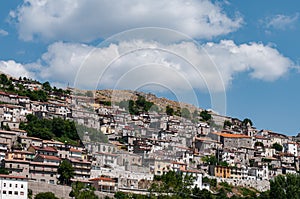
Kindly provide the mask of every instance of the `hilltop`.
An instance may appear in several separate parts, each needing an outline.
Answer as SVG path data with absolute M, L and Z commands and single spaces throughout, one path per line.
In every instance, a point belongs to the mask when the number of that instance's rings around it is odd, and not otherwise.
M 106 89 L 104 90 L 97 90 L 95 93 L 95 98 L 96 102 L 105 101 L 109 101 L 113 104 L 114 103 L 118 103 L 124 100 L 137 100 L 139 96 L 143 96 L 148 101 L 152 102 L 156 105 L 160 107 L 161 109 L 165 109 L 166 105 L 171 107 L 175 110 L 185 108 L 189 109 L 191 113 L 195 111 L 195 110 L 200 111 L 204 110 L 188 103 L 175 101 L 162 97 L 158 97 L 154 94 L 150 93 L 145 93 L 140 91 L 122 90 L 114 90 Z

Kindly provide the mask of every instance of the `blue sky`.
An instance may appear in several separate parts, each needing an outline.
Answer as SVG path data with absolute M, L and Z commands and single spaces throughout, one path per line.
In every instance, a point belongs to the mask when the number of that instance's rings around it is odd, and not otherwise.
M 300 83 L 299 65 L 300 23 L 299 2 L 291 0 L 283 2 L 279 0 L 267 1 L 240 1 L 236 0 L 220 1 L 174 0 L 171 5 L 169 0 L 155 1 L 122 0 L 117 2 L 95 1 L 54 1 L 14 0 L 16 1 L 0 1 L 0 70 L 17 77 L 26 76 L 43 81 L 49 81 L 54 85 L 65 87 L 67 84 L 90 89 L 97 87 L 131 89 L 144 88 L 148 84 L 147 90 L 162 96 L 180 99 L 196 104 L 193 97 L 194 92 L 200 107 L 213 108 L 210 96 L 220 102 L 220 106 L 225 106 L 227 115 L 240 118 L 251 118 L 258 129 L 267 129 L 295 136 L 299 131 L 300 94 L 297 88 Z M 169 93 L 175 93 L 175 97 Z

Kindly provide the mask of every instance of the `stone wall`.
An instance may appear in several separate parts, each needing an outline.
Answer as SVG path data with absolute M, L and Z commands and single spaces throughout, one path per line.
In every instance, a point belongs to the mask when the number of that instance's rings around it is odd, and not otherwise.
M 230 184 L 234 186 L 237 186 L 252 187 L 258 190 L 259 191 L 266 191 L 270 189 L 270 182 L 267 180 L 255 180 L 235 179 L 217 178 L 216 178 L 218 183 L 221 182 L 228 182 L 226 183 Z
M 45 192 L 51 192 L 55 194 L 57 198 L 71 199 L 71 197 L 69 197 L 69 194 L 71 190 L 71 187 L 69 186 L 56 185 L 44 183 L 28 181 L 28 189 L 31 189 L 33 192 L 33 196 L 37 195 L 38 193 Z M 95 194 L 99 196 L 99 198 L 104 198 L 106 195 L 112 198 L 114 194 L 110 193 L 105 193 L 97 191 L 95 191 Z

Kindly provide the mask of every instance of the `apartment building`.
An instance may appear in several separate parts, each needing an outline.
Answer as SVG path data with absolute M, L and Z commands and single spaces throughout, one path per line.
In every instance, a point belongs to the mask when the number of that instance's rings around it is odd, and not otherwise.
M 28 185 L 27 178 L 20 176 L 13 176 L 0 174 L 0 199 L 27 199 Z

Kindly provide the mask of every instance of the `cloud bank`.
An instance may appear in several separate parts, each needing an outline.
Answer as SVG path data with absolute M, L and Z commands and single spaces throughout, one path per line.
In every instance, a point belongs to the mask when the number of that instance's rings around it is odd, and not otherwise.
M 57 40 L 83 42 L 90 41 L 100 38 L 105 38 L 112 35 L 129 29 L 145 27 L 159 27 L 173 29 L 184 33 L 193 38 L 212 38 L 212 37 L 226 34 L 236 30 L 242 25 L 243 19 L 237 14 L 233 17 L 226 16 L 221 7 L 207 0 L 198 1 L 196 0 L 176 0 L 172 1 L 166 0 L 155 1 L 149 0 L 112 0 L 108 1 L 104 0 L 63 0 L 59 1 L 41 0 L 25 0 L 25 2 L 15 10 L 10 12 L 10 20 L 16 23 L 20 38 L 26 41 L 30 41 L 38 38 L 44 40 Z
M 57 42 L 49 46 L 47 52 L 43 54 L 41 58 L 35 62 L 24 65 L 10 61 L 0 63 L 0 70 L 1 70 L 17 77 L 25 74 L 36 77 L 42 80 L 56 82 L 61 85 L 74 84 L 79 87 L 93 89 L 97 86 L 108 88 L 112 88 L 131 89 L 142 84 L 149 82 L 170 86 L 177 89 L 195 88 L 204 90 L 208 88 L 211 92 L 219 92 L 229 87 L 233 80 L 235 74 L 245 72 L 249 73 L 251 78 L 259 79 L 265 81 L 273 81 L 285 75 L 290 69 L 294 67 L 294 63 L 288 58 L 282 55 L 275 49 L 270 46 L 255 42 L 246 44 L 237 45 L 231 40 L 223 40 L 218 43 L 214 43 L 210 42 L 199 46 L 192 42 L 183 42 L 172 44 L 164 45 L 160 43 L 138 40 L 134 40 L 112 44 L 105 47 L 96 47 L 75 43 L 71 43 Z

